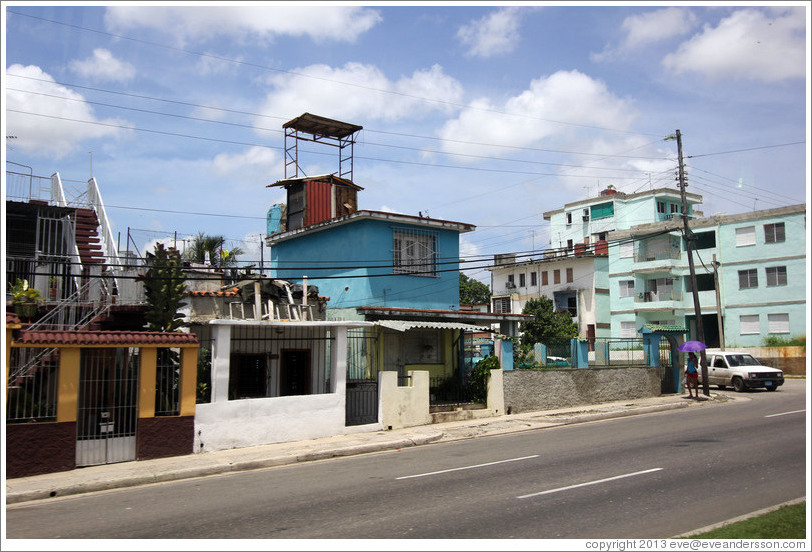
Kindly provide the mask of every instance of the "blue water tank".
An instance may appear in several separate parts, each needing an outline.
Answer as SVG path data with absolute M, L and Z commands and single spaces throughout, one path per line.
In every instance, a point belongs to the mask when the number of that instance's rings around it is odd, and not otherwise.
M 271 236 L 284 231 L 283 223 L 283 219 L 285 208 L 285 204 L 274 204 L 269 209 L 267 215 L 267 236 Z

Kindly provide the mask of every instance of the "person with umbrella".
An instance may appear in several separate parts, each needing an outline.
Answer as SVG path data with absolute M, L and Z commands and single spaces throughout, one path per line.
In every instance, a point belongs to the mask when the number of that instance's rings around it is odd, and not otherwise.
M 699 400 L 698 381 L 697 358 L 694 352 L 689 352 L 688 357 L 686 373 L 686 384 L 689 393 L 689 397 Z M 696 394 L 692 394 L 691 389 L 692 385 Z

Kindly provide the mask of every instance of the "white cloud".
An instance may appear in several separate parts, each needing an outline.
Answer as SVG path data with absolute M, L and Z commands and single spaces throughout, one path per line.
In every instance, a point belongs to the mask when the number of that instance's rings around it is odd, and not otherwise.
M 662 64 L 674 73 L 698 72 L 712 78 L 746 78 L 768 82 L 774 82 L 792 78 L 802 78 L 806 76 L 805 16 L 803 7 L 779 11 L 747 9 L 737 11 L 723 20 L 715 27 L 706 24 L 702 32 L 681 45 L 676 52 L 665 57 Z
M 125 121 L 117 119 L 96 119 L 92 109 L 84 100 L 83 96 L 70 89 L 55 83 L 52 77 L 36 66 L 26 66 L 15 64 L 8 68 L 5 75 L 8 83 L 13 83 L 15 88 L 24 89 L 28 92 L 6 89 L 6 134 L 17 136 L 13 145 L 29 153 L 44 155 L 53 155 L 60 158 L 82 147 L 82 141 L 106 137 L 114 137 L 122 134 L 122 129 L 93 123 L 102 123 L 106 125 L 127 126 Z M 16 80 L 15 75 L 25 77 Z
M 212 168 L 217 176 L 227 176 L 232 183 L 243 182 L 252 187 L 256 187 L 258 183 L 270 184 L 274 179 L 272 175 L 279 172 L 281 165 L 281 160 L 273 149 L 255 146 L 243 152 L 235 154 L 218 154 L 212 162 Z
M 453 142 L 457 141 L 510 146 L 534 147 L 553 137 L 560 139 L 568 136 L 581 127 L 600 127 L 622 130 L 629 128 L 636 115 L 629 102 L 612 95 L 603 83 L 577 71 L 560 71 L 549 76 L 533 80 L 529 88 L 518 95 L 509 99 L 502 105 L 495 105 L 486 100 L 476 100 L 455 119 L 448 121 L 439 132 L 440 137 L 446 141 L 443 146 L 446 151 L 452 153 L 483 155 L 504 155 L 505 150 L 494 146 L 477 146 Z M 495 117 L 494 112 L 507 113 Z
M 275 76 L 269 79 L 275 90 L 269 94 L 260 112 L 270 117 L 286 116 L 292 118 L 307 112 L 344 121 L 365 123 L 371 120 L 393 121 L 404 118 L 415 118 L 434 111 L 448 112 L 454 109 L 452 105 L 462 99 L 462 88 L 458 81 L 444 74 L 442 68 L 436 65 L 427 70 L 417 70 L 411 76 L 395 81 L 390 80 L 374 66 L 351 62 L 340 68 L 334 68 L 324 65 L 316 65 L 294 70 L 287 74 Z M 267 127 L 267 118 L 257 123 L 257 127 Z M 430 98 L 438 101 L 426 101 L 422 98 Z
M 94 49 L 92 57 L 84 60 L 72 60 L 69 64 L 70 69 L 80 76 L 100 81 L 126 82 L 133 79 L 136 73 L 135 67 L 130 63 L 119 60 L 114 57 L 110 51 L 102 48 Z
M 518 29 L 520 21 L 518 8 L 503 8 L 463 26 L 457 31 L 457 37 L 463 45 L 468 48 L 468 54 L 473 56 L 490 57 L 495 55 L 509 53 L 515 49 L 519 41 Z
M 378 11 L 360 6 L 334 6 L 330 5 L 310 6 L 236 6 L 108 6 L 105 16 L 105 24 L 111 31 L 123 31 L 141 28 L 153 28 L 170 33 L 181 42 L 197 40 L 207 40 L 215 36 L 229 36 L 241 41 L 258 40 L 270 41 L 279 36 L 307 36 L 317 42 L 328 40 L 352 42 L 361 34 L 369 30 L 383 19 Z
M 627 17 L 622 23 L 621 28 L 625 35 L 619 47 L 607 46 L 603 52 L 598 54 L 591 54 L 591 60 L 598 62 L 615 58 L 630 51 L 635 50 L 678 36 L 689 33 L 696 24 L 696 15 L 691 11 L 684 8 L 671 7 Z

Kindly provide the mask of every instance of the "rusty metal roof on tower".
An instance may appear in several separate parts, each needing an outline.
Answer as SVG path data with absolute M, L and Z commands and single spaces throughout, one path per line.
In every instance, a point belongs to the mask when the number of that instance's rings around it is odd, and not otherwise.
M 298 131 L 310 133 L 316 135 L 343 138 L 351 135 L 363 129 L 362 126 L 347 123 L 308 113 L 305 113 L 300 116 L 293 119 L 282 125 L 285 128 L 291 128 Z

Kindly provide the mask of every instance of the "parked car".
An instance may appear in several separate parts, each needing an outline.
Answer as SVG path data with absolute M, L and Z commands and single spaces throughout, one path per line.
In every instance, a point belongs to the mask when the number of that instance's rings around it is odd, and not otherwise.
M 706 357 L 708 368 L 708 385 L 717 385 L 719 389 L 724 389 L 729 386 L 733 387 L 735 391 L 740 392 L 750 388 L 765 388 L 769 391 L 774 391 L 784 383 L 784 376 L 782 371 L 762 364 L 750 354 L 745 352 L 736 350 L 706 349 Z M 702 375 L 700 369 L 699 380 L 702 384 Z

